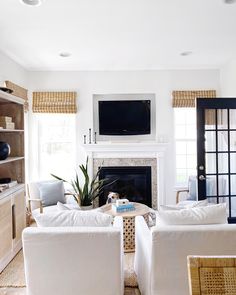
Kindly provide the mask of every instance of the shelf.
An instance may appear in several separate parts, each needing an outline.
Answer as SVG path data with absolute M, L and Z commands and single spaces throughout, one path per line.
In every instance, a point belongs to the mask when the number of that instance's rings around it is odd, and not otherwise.
M 25 189 L 25 185 L 21 183 L 20 183 L 16 185 L 3 191 L 4 192 L 0 192 L 0 200 L 15 192 L 19 190 L 23 190 Z
M 12 162 L 22 160 L 25 158 L 23 157 L 9 157 L 5 160 L 0 160 L 0 165 L 3 164 Z
M 4 133 L 17 132 L 15 133 L 19 132 L 17 133 L 22 133 L 25 131 L 22 129 L 0 129 L 0 132 L 4 132 L 2 133 L 6 132 Z
M 8 93 L 4 92 L 0 90 L 0 103 L 3 102 L 3 103 L 6 102 L 11 102 L 21 104 L 23 105 L 25 100 L 21 98 Z

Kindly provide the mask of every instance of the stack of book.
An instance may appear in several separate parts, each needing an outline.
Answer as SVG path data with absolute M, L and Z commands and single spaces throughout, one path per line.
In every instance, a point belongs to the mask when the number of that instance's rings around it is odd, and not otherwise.
M 134 211 L 135 209 L 134 205 L 132 204 L 134 203 L 128 203 L 126 204 L 119 205 L 115 204 L 112 204 L 112 210 L 117 213 L 127 212 L 130 211 Z
M 7 129 L 11 129 L 11 130 L 15 129 L 15 124 L 16 123 L 12 122 L 12 117 L 4 116 L 0 116 L 0 128 L 3 127 L 1 128 Z

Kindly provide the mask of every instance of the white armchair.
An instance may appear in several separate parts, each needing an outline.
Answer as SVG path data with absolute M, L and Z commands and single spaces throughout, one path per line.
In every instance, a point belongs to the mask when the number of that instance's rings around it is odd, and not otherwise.
M 136 232 L 135 271 L 137 275 L 138 284 L 142 295 L 172 295 L 174 294 L 189 295 L 187 264 L 187 255 L 234 255 L 236 242 L 236 224 L 230 224 L 196 225 L 164 225 L 159 223 L 150 230 L 142 216 L 137 217 L 135 226 Z
M 40 213 L 47 212 L 55 211 L 57 208 L 57 206 L 55 205 L 43 207 L 42 201 L 40 197 L 39 183 L 40 184 L 47 183 L 51 183 L 54 181 L 52 180 L 47 180 L 49 181 L 32 182 L 27 184 L 28 204 L 29 211 L 32 215 L 33 217 L 38 214 Z M 72 204 L 76 205 L 77 204 L 72 194 L 70 193 L 65 193 L 65 199 L 67 204 Z
M 123 236 L 122 232 L 123 226 L 121 217 L 116 217 L 114 223 L 113 227 L 62 227 L 26 228 L 23 232 L 23 245 L 26 283 L 28 295 L 50 295 L 54 294 L 61 295 L 75 295 L 79 294 L 94 295 L 100 294 L 105 295 L 123 295 L 124 289 L 123 266 L 123 247 L 122 243 Z

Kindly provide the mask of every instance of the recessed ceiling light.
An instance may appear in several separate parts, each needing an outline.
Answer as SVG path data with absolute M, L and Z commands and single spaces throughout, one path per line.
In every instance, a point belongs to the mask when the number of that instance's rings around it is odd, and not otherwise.
M 62 57 L 70 57 L 71 55 L 71 53 L 67 52 L 61 52 L 59 55 Z
M 20 2 L 26 5 L 33 6 L 37 6 L 41 5 L 43 0 L 20 0 Z
M 192 54 L 194 52 L 190 51 L 183 51 L 185 52 L 181 52 L 180 55 L 183 56 L 188 56 Z
M 232 4 L 236 3 L 236 0 L 224 0 L 225 4 Z

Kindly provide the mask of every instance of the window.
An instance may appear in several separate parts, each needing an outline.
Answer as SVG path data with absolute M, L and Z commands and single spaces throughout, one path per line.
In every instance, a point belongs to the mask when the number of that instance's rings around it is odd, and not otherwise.
M 76 141 L 75 126 L 76 122 L 74 114 L 37 114 L 38 128 L 38 175 L 40 179 L 46 179 L 50 178 L 50 174 L 52 173 L 61 177 L 69 180 L 73 174 L 76 167 L 75 166 L 75 151 Z
M 189 175 L 196 175 L 196 164 L 197 166 L 196 157 L 197 153 L 196 152 L 196 108 L 174 108 L 175 116 L 175 131 L 176 153 L 176 186 L 187 186 L 188 180 Z

